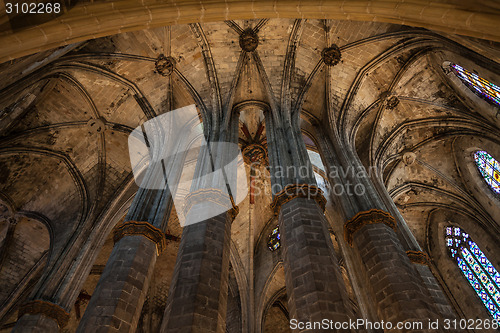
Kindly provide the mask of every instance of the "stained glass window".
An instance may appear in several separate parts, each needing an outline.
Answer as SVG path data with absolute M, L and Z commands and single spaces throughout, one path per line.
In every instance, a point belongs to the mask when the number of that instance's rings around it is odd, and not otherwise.
M 474 241 L 461 228 L 449 226 L 445 228 L 445 240 L 451 256 L 456 262 L 458 266 L 470 284 L 494 319 L 500 319 L 500 275 Z
M 272 251 L 274 251 L 278 249 L 281 245 L 280 240 L 280 235 L 279 228 L 277 225 L 272 231 L 269 236 L 269 239 L 267 244 L 269 249 Z
M 500 163 L 493 158 L 490 154 L 485 151 L 476 151 L 474 154 L 474 158 L 477 166 L 481 174 L 486 182 L 492 189 L 492 190 L 498 194 L 500 194 Z
M 450 64 L 451 70 L 460 78 L 462 82 L 466 85 L 475 93 L 493 105 L 500 106 L 500 87 L 492 83 L 472 72 L 471 72 L 456 64 Z

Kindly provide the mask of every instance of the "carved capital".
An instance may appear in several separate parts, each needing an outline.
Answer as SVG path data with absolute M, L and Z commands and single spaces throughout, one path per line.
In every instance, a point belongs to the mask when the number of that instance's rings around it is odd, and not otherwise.
M 352 246 L 353 239 L 353 235 L 365 225 L 382 223 L 387 225 L 396 232 L 397 226 L 395 219 L 388 213 L 384 211 L 377 209 L 373 209 L 357 213 L 354 217 L 347 221 L 344 226 L 344 236 L 345 240 L 348 244 Z
M 51 302 L 40 300 L 34 300 L 26 303 L 20 307 L 18 314 L 18 318 L 20 318 L 25 314 L 33 314 L 31 315 L 41 314 L 45 316 L 55 320 L 58 324 L 60 328 L 65 327 L 69 319 L 69 313 L 64 310 L 63 308 L 58 305 Z
M 321 209 L 325 210 L 326 200 L 320 188 L 314 185 L 304 184 L 290 184 L 285 187 L 282 191 L 275 195 L 271 207 L 276 215 L 278 215 L 282 205 L 296 198 L 305 198 L 312 199 L 316 200 Z
M 417 264 L 425 265 L 429 265 L 430 261 L 430 259 L 426 252 L 420 251 L 406 251 L 406 253 L 411 262 Z
M 121 224 L 114 229 L 113 239 L 116 244 L 119 240 L 125 236 L 134 236 L 139 235 L 145 237 L 151 241 L 156 244 L 157 254 L 160 255 L 166 247 L 166 241 L 165 234 L 159 229 L 155 227 L 148 222 L 140 221 L 128 221 Z
M 183 209 L 185 216 L 194 205 L 207 202 L 211 202 L 221 206 L 222 208 L 227 208 L 235 205 L 232 200 L 228 194 L 219 189 L 207 188 L 190 192 L 185 198 L 185 203 Z

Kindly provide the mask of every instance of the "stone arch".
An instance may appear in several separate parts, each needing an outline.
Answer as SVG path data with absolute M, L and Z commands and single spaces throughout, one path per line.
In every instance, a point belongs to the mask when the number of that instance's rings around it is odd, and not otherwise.
M 275 265 L 272 271 L 268 276 L 264 287 L 261 293 L 262 296 L 257 304 L 256 302 L 256 332 L 263 332 L 264 327 L 265 315 L 270 306 L 274 303 L 273 299 L 282 294 L 286 294 L 285 283 L 285 275 L 282 263 L 280 262 Z
M 81 223 L 88 212 L 90 203 L 87 185 L 82 174 L 71 159 L 67 155 L 47 149 L 32 147 L 8 147 L 0 150 L 0 155 L 3 157 L 15 155 L 15 154 L 32 158 L 36 157 L 41 159 L 45 159 L 54 165 L 58 165 L 55 162 L 63 164 L 65 168 L 66 175 L 70 179 L 75 188 L 78 197 L 77 201 L 80 207 L 75 214 L 78 215 L 74 218 Z M 33 207 L 27 207 L 25 204 L 21 207 L 16 207 L 16 209 L 29 209 Z M 57 225 L 53 225 L 53 229 L 57 229 Z M 47 208 L 41 204 L 40 207 Z M 55 224 L 53 220 L 51 224 Z M 38 212 L 42 214 L 44 212 Z
M 0 219 L 0 227 L 3 232 L 0 236 L 0 287 L 0 324 L 6 325 L 17 320 L 17 311 L 22 304 L 26 301 L 29 295 L 42 276 L 47 264 L 52 244 L 51 233 L 45 222 L 39 219 L 21 214 L 16 214 L 4 219 Z
M 113 232 L 111 231 L 106 234 L 102 243 L 98 244 L 96 247 L 96 254 L 88 275 L 80 282 L 82 282 L 78 289 L 74 291 L 76 296 L 73 299 L 74 303 L 69 306 L 69 319 L 67 325 L 63 328 L 63 332 L 75 332 L 79 322 L 85 311 L 91 296 L 104 269 L 104 267 L 110 255 L 114 245 L 113 238 Z M 114 225 L 117 221 L 113 219 L 110 225 Z
M 114 247 L 113 233 L 114 227 L 123 220 L 133 202 L 137 190 L 137 186 L 131 173 L 119 190 L 116 198 L 105 213 L 100 217 L 100 221 L 96 227 L 94 232 L 86 242 L 86 246 L 93 248 L 86 252 L 78 266 L 78 270 L 83 274 L 78 281 L 69 281 L 79 288 L 69 291 L 74 295 L 67 298 L 75 303 L 66 305 L 70 314 L 68 325 L 64 328 L 66 332 L 72 332 L 76 330 L 97 284 Z M 151 282 L 147 295 L 150 304 L 163 304 L 168 294 L 168 287 L 163 280 L 170 280 L 175 262 L 180 235 L 178 221 L 172 217 L 168 227 L 176 222 L 176 227 L 166 231 L 172 237 L 167 237 L 167 248 L 157 259 L 155 270 L 162 271 L 161 275 L 167 275 L 165 279 L 160 278 L 156 281 Z M 155 318 L 161 323 L 162 313 L 154 313 Z M 148 313 L 146 302 L 142 310 Z
M 249 293 L 254 291 L 248 288 L 248 281 L 247 276 L 245 273 L 244 266 L 235 243 L 231 240 L 230 262 L 232 270 L 234 277 L 234 283 L 236 283 L 238 289 L 237 296 L 239 300 L 240 311 L 241 329 L 242 333 L 248 332 L 248 322 L 252 319 L 249 307 Z M 236 294 L 235 289 L 233 292 Z
M 500 157 L 500 146 L 499 142 L 495 142 L 486 138 L 470 137 L 462 137 L 454 140 L 453 145 L 455 164 L 459 172 L 465 186 L 472 195 L 481 205 L 484 210 L 491 216 L 492 220 L 497 221 L 500 219 L 500 199 L 498 195 L 492 191 L 492 190 L 484 180 L 478 169 L 473 157 L 474 152 L 478 150 L 485 150 L 498 160 Z
M 255 332 L 261 332 L 263 328 L 264 310 L 271 296 L 278 290 L 285 287 L 284 274 L 284 270 L 282 264 L 282 260 L 281 248 L 271 252 L 267 246 L 268 236 L 272 230 L 278 223 L 277 218 L 271 218 L 265 225 L 256 241 L 254 258 L 255 266 L 255 313 L 254 317 L 255 323 Z
M 263 328 L 262 333 L 272 332 L 291 332 L 289 325 L 290 320 L 287 302 L 287 296 L 286 289 L 282 288 L 275 293 L 269 300 L 265 308 L 262 321 L 263 321 Z
M 96 38 L 127 31 L 132 31 L 157 26 L 205 21 L 216 21 L 234 19 L 251 19 L 257 17 L 312 18 L 320 16 L 324 19 L 351 19 L 371 21 L 379 21 L 396 24 L 408 24 L 440 31 L 499 41 L 500 37 L 496 28 L 496 20 L 490 13 L 499 9 L 492 1 L 482 1 L 469 8 L 436 3 L 431 6 L 425 1 L 421 0 L 412 4 L 394 3 L 394 7 L 368 1 L 364 1 L 356 6 L 339 5 L 335 2 L 331 3 L 314 0 L 298 5 L 291 1 L 280 2 L 278 6 L 264 2 L 255 3 L 249 9 L 248 4 L 235 1 L 225 2 L 203 2 L 197 5 L 186 2 L 149 6 L 129 1 L 123 1 L 112 6 L 104 7 L 98 4 L 86 4 L 84 12 L 76 9 L 64 14 L 64 23 L 59 21 L 50 21 L 44 24 L 39 29 L 25 29 L 15 32 L 11 30 L 1 39 L 2 45 L 8 46 L 2 49 L 1 59 L 4 61 L 63 45 L 88 39 L 88 27 L 78 23 L 82 15 L 93 17 L 99 24 L 95 26 L 92 37 Z M 50 34 L 48 29 L 58 29 L 67 33 Z M 468 16 L 468 20 L 463 20 L 464 15 Z M 70 25 L 70 30 L 62 28 Z M 126 7 L 126 16 L 123 14 Z M 221 11 L 221 5 L 225 10 Z M 109 19 L 115 17 L 120 19 Z

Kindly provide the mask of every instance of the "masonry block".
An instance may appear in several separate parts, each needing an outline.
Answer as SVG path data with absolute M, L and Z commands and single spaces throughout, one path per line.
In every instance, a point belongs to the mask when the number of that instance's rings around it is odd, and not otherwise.
M 225 332 L 225 324 L 227 304 L 231 219 L 226 212 L 199 223 L 189 225 L 184 228 L 170 289 L 163 321 L 160 332 L 179 333 L 211 333 L 216 332 L 221 333 Z M 196 205 L 192 210 L 197 209 Z
M 324 319 L 330 319 L 336 321 L 348 321 L 350 313 L 347 294 L 339 268 L 327 226 L 327 221 L 315 200 L 306 198 L 295 198 L 281 206 L 279 217 L 284 259 L 284 266 L 290 318 L 302 321 L 320 321 Z
M 429 319 L 434 320 L 440 318 L 438 311 L 427 289 L 414 266 L 410 261 L 398 239 L 396 232 L 390 227 L 382 222 L 375 224 L 368 224 L 362 227 L 354 234 L 353 243 L 358 250 L 366 271 L 366 277 L 376 303 L 378 314 L 381 320 L 393 322 L 391 323 L 418 321 L 427 323 Z
M 156 244 L 143 236 L 133 235 L 135 236 L 125 236 L 116 243 L 107 264 L 78 327 L 77 332 L 134 332 L 136 328 L 148 288 L 148 283 L 156 261 Z
M 60 331 L 56 320 L 45 316 L 42 314 L 25 314 L 17 322 L 15 327 L 12 332 L 21 333 L 27 332 L 34 333 L 57 333 Z

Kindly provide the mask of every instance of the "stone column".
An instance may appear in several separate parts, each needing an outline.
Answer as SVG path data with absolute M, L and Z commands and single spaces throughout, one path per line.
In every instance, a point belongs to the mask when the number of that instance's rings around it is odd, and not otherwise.
M 432 271 L 432 262 L 427 253 L 423 251 L 415 238 L 403 217 L 394 203 L 387 190 L 383 187 L 380 174 L 376 172 L 372 177 L 374 184 L 387 207 L 389 212 L 393 215 L 397 223 L 399 236 L 403 246 L 407 250 L 406 252 L 411 261 L 414 265 L 427 289 L 439 312 L 443 318 L 453 319 L 457 318 L 456 312 L 450 304 L 438 281 Z M 412 153 L 408 154 L 402 158 L 406 165 L 410 165 L 416 160 L 416 156 Z
M 115 245 L 76 332 L 134 332 L 137 325 L 156 261 L 157 256 L 163 251 L 166 245 L 165 233 L 156 226 L 162 226 L 165 216 L 168 216 L 171 205 L 171 198 L 169 190 L 156 190 L 144 188 L 140 188 L 135 197 L 124 223 L 115 228 L 114 233 Z
M 22 333 L 27 331 L 37 333 L 59 332 L 67 323 L 69 319 L 69 313 L 58 305 L 47 301 L 35 300 L 25 304 L 19 309 L 19 313 L 18 315 L 19 319 L 12 331 Z
M 344 213 L 348 220 L 344 226 L 344 237 L 347 243 L 356 249 L 363 267 L 364 279 L 367 283 L 376 307 L 378 316 L 380 320 L 395 322 L 400 321 L 416 321 L 427 323 L 429 319 L 440 319 L 440 314 L 437 307 L 429 293 L 415 266 L 409 259 L 399 236 L 397 232 L 399 225 L 389 209 L 386 201 L 374 185 L 353 147 L 342 141 L 339 134 L 334 130 L 330 138 L 330 145 L 335 156 L 335 167 L 344 172 L 347 178 L 338 180 L 342 186 L 350 185 L 350 189 L 363 188 L 363 192 L 354 190 L 351 194 L 345 193 L 346 199 L 349 203 L 348 208 Z
M 167 304 L 160 332 L 197 333 L 214 332 L 225 333 L 225 323 L 227 304 L 230 243 L 230 227 L 236 212 L 231 211 L 205 220 L 201 222 L 184 227 L 176 263 L 167 301 Z M 196 210 L 197 206 L 191 209 Z
M 346 322 L 352 317 L 348 297 L 328 229 L 328 223 L 323 213 L 325 198 L 317 187 L 308 154 L 301 134 L 298 115 L 292 113 L 287 106 L 291 102 L 285 100 L 280 108 L 275 104 L 266 114 L 266 129 L 273 196 L 273 208 L 280 220 L 280 232 L 282 236 L 283 262 L 290 318 L 304 322 L 326 319 L 335 321 Z M 313 329 L 300 332 L 311 332 L 318 331 Z
M 346 223 L 344 229 L 345 241 L 357 249 L 366 272 L 366 277 L 375 300 L 379 317 L 385 321 L 395 322 L 422 322 L 426 324 L 429 319 L 434 320 L 439 318 L 436 307 L 431 298 L 416 269 L 409 259 L 400 242 L 396 233 L 396 223 L 393 217 L 387 212 L 377 209 L 371 209 L 357 214 Z
M 273 203 L 275 210 L 279 215 L 280 231 L 282 243 L 287 294 L 290 318 L 303 322 L 327 319 L 336 322 L 348 322 L 351 314 L 346 291 L 335 254 L 323 210 L 326 201 L 317 187 L 313 185 L 288 185 L 285 190 L 276 196 Z M 304 330 L 303 332 L 314 332 L 317 330 Z
M 164 233 L 147 222 L 127 221 L 118 227 L 114 233 L 115 244 L 110 257 L 77 330 L 77 332 L 134 332 L 137 326 L 144 301 L 157 256 L 165 247 L 166 243 Z
M 439 312 L 443 318 L 455 319 L 458 317 L 450 304 L 441 287 L 433 273 L 431 267 L 431 261 L 428 255 L 423 251 L 414 251 L 410 250 L 406 252 L 410 260 L 414 265 L 423 281 L 423 282 L 427 289 Z
M 236 186 L 236 165 L 231 163 L 238 156 L 237 135 L 237 117 L 232 117 L 228 126 L 221 134 L 215 133 L 210 145 L 202 148 L 198 154 L 197 165 L 189 193 L 186 197 L 183 211 L 178 213 L 186 213 L 182 223 L 183 231 L 160 332 L 179 333 L 224 333 L 226 329 L 227 299 L 228 287 L 231 229 L 231 224 L 238 213 L 238 208 L 234 202 Z

